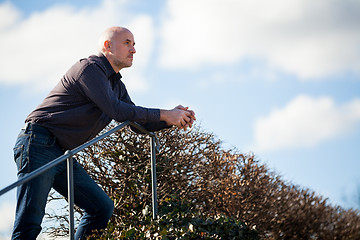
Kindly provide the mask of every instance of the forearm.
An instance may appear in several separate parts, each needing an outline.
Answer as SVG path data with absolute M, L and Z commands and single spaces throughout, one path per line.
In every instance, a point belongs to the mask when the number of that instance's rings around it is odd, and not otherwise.
M 152 132 L 160 131 L 160 130 L 172 127 L 173 126 L 169 126 L 166 122 L 162 121 L 158 121 L 160 122 L 150 122 L 142 124 L 137 122 L 139 124 L 144 127 L 147 131 Z M 131 128 L 134 132 L 142 134 L 140 133 L 143 133 L 136 128 L 131 126 Z

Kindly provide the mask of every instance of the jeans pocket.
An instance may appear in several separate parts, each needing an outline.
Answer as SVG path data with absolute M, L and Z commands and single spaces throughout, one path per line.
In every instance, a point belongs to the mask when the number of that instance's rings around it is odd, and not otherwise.
M 56 142 L 56 137 L 52 135 L 46 134 L 41 134 L 33 133 L 35 134 L 31 134 L 30 139 L 30 144 L 36 145 L 44 147 L 53 147 Z
M 18 145 L 20 146 L 16 146 L 13 150 L 14 150 L 14 159 L 16 163 L 18 171 L 18 174 L 23 173 L 29 172 L 28 171 L 29 164 L 28 159 L 24 153 L 24 145 Z

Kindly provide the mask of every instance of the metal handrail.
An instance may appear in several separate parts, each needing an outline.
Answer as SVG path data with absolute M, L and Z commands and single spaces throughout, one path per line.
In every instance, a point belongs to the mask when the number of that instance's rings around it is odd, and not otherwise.
M 67 150 L 63 155 L 55 159 L 30 173 L 26 176 L 20 179 L 6 187 L 0 190 L 0 196 L 13 189 L 16 187 L 21 185 L 40 175 L 51 168 L 67 160 L 68 193 L 69 213 L 69 238 L 72 240 L 74 239 L 74 199 L 73 174 L 73 167 L 72 156 L 103 139 L 112 134 L 129 125 L 134 127 L 144 133 L 150 136 L 151 152 L 151 168 L 152 190 L 152 201 L 153 219 L 156 219 L 157 215 L 157 200 L 156 177 L 156 149 L 158 150 L 159 145 L 158 140 L 155 134 L 146 130 L 145 128 L 138 124 L 134 122 L 129 121 L 125 121 L 117 126 L 93 139 L 71 150 Z

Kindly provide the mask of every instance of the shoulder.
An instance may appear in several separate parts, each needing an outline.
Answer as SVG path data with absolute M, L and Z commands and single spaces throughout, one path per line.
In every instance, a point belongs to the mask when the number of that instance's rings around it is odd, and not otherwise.
M 83 60 L 86 67 L 90 66 L 93 67 L 97 67 L 101 70 L 106 74 L 107 70 L 107 68 L 102 57 L 95 55 L 91 55 L 90 57 L 80 60 L 81 61 Z
M 74 64 L 67 72 L 62 79 L 63 85 L 67 85 L 66 86 L 74 84 L 76 85 L 84 83 L 84 82 L 93 81 L 93 79 L 99 79 L 106 78 L 106 72 L 105 68 L 101 62 L 91 57 L 81 59 Z
M 85 82 L 104 79 L 108 79 L 115 73 L 107 59 L 104 55 L 101 54 L 97 55 L 92 55 L 86 58 L 81 59 L 74 64 L 65 75 L 65 79 L 70 82 Z
M 101 53 L 97 54 L 99 55 L 92 55 L 86 58 L 83 58 L 74 64 L 72 68 L 79 72 L 83 71 L 88 68 L 93 68 L 99 70 L 100 70 L 108 77 L 114 74 L 116 74 L 107 58 Z
M 79 77 L 86 72 L 97 72 L 102 73 L 106 75 L 106 68 L 105 66 L 96 55 L 89 56 L 91 57 L 80 59 L 74 66 L 74 67 L 77 71 Z
M 96 55 L 94 55 L 87 58 L 85 58 L 81 59 L 74 64 L 69 70 L 67 74 L 67 76 L 71 78 L 75 81 L 79 79 L 84 75 L 94 74 L 98 75 L 98 74 L 106 76 L 106 68 L 104 64 L 99 59 L 98 60 Z

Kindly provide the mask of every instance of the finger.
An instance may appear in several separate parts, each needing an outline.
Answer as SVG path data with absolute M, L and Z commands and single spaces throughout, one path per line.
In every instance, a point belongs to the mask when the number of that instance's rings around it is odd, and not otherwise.
M 187 121 L 185 119 L 181 119 L 180 123 L 181 127 L 184 127 L 186 125 Z
M 187 110 L 187 108 L 183 107 L 185 106 L 179 105 L 175 108 L 183 110 Z
M 187 109 L 186 112 L 187 112 L 187 116 L 189 116 L 193 118 L 195 118 L 195 112 L 192 110 Z
M 188 110 L 190 109 L 186 110 L 191 113 L 191 115 L 195 116 L 195 112 L 192 110 Z
M 194 121 L 194 119 L 190 118 L 188 122 L 187 120 L 186 122 L 189 126 L 191 124 L 192 125 Z
M 184 129 L 186 131 L 189 126 L 191 129 L 192 125 L 191 120 L 186 122 L 184 122 L 186 123 L 182 125 L 182 129 Z
M 194 122 L 193 118 L 192 120 L 191 118 L 190 124 L 191 126 L 189 127 L 193 127 L 192 126 Z
M 191 115 L 192 119 L 196 120 L 195 113 L 193 110 L 186 110 L 191 113 Z

